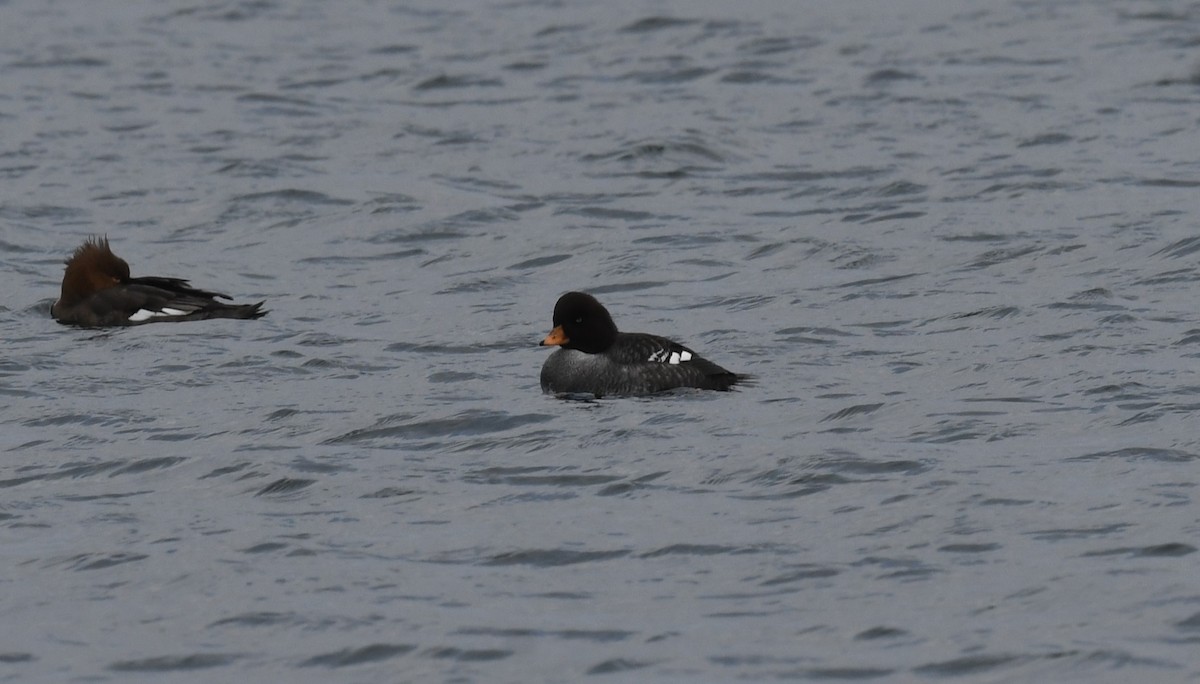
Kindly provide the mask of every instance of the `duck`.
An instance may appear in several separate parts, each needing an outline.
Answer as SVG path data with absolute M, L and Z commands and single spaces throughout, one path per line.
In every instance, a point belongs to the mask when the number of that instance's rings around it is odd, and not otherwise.
M 66 261 L 60 297 L 52 304 L 50 314 L 61 324 L 88 327 L 130 326 L 159 322 L 180 322 L 215 318 L 256 319 L 269 313 L 261 308 L 266 301 L 253 304 L 227 304 L 216 299 L 231 299 L 228 295 L 192 288 L 188 280 L 168 277 L 131 277 L 128 262 L 113 253 L 107 236 L 87 238 Z
M 543 392 L 561 395 L 590 394 L 596 397 L 648 395 L 680 388 L 728 391 L 750 380 L 751 376 L 732 372 L 702 357 L 692 349 L 668 338 L 653 334 L 620 332 L 606 308 L 591 294 L 573 291 L 562 295 L 555 304 L 551 332 L 541 341 L 540 346 L 559 346 L 544 362 L 540 375 L 540 384 Z

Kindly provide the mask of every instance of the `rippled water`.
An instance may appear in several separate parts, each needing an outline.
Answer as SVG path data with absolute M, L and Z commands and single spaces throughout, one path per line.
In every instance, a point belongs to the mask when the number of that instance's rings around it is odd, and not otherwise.
M 0 246 L 4 353 L 0 366 L 0 555 L 2 563 L 0 678 L 9 681 L 445 681 L 472 682 L 805 680 L 1080 682 L 1193 681 L 1200 677 L 1200 573 L 1196 573 L 1200 316 L 1196 312 L 1200 7 L 1193 4 L 1123 3 L 814 2 L 206 3 L 100 1 L 0 5 Z M 671 335 L 759 383 L 743 391 L 573 403 L 541 395 L 537 380 L 555 298 L 570 288 L 597 293 L 623 328 Z M 63 328 L 48 317 L 65 258 L 85 236 L 105 232 L 138 274 L 182 276 L 245 301 L 268 300 L 268 318 L 102 331 Z

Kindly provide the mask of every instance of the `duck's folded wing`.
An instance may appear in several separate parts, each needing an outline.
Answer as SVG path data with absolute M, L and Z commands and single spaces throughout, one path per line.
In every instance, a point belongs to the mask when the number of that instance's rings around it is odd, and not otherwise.
M 214 305 L 221 306 L 210 297 L 182 293 L 144 284 L 129 284 L 105 289 L 95 293 L 88 303 L 91 310 L 104 313 L 108 317 L 107 324 L 133 324 L 156 320 L 183 319 L 196 314 Z
M 616 342 L 610 350 L 613 358 L 621 363 L 633 364 L 642 363 L 653 363 L 694 369 L 706 375 L 729 373 L 727 370 L 705 359 L 689 348 L 668 338 L 642 333 L 620 333 Z
M 192 288 L 188 280 L 176 278 L 149 276 L 132 278 L 128 281 L 130 285 L 144 285 L 179 294 L 193 297 L 211 299 L 218 298 L 231 299 L 230 295 Z

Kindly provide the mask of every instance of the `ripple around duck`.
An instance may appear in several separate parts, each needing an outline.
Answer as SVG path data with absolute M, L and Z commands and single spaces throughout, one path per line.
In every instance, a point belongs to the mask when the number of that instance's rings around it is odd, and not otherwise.
M 589 292 L 594 295 L 599 295 L 622 292 L 636 292 L 664 287 L 672 284 L 665 281 L 636 281 L 617 284 L 603 285 L 590 288 Z
M 336 198 L 320 192 L 290 188 L 243 195 L 232 198 L 230 203 L 265 204 L 275 206 L 286 204 L 294 204 L 314 206 L 347 206 L 356 204 L 355 200 Z
M 460 355 L 465 354 L 490 354 L 502 349 L 510 348 L 510 343 L 504 343 L 502 347 L 497 343 L 489 343 L 469 346 L 431 343 L 396 342 L 388 345 L 384 349 L 390 352 L 397 352 L 414 353 L 419 355 L 434 354 Z
M 842 420 L 853 416 L 873 413 L 885 405 L 882 403 L 872 403 L 870 404 L 864 404 L 847 407 L 839 410 L 822 418 L 821 422 Z
M 558 254 L 533 258 L 525 260 L 509 266 L 509 270 L 528 270 L 537 269 L 556 264 L 571 258 L 574 255 L 568 254 Z
M 418 647 L 412 644 L 394 644 L 376 643 L 357 648 L 348 648 L 316 655 L 302 661 L 299 665 L 303 667 L 316 667 L 337 668 L 353 666 L 382 661 L 401 656 L 415 651 Z
M 1189 256 L 1200 251 L 1200 237 L 1189 237 L 1174 242 L 1154 252 L 1151 256 L 1166 256 L 1172 258 L 1180 258 Z
M 634 222 L 644 222 L 654 220 L 661 222 L 666 221 L 668 217 L 645 211 L 598 206 L 585 206 L 581 207 L 562 207 L 554 212 L 558 215 L 568 215 L 607 221 Z
M 156 457 L 136 460 L 116 460 L 82 464 L 67 463 L 58 465 L 43 472 L 0 480 L 0 488 L 13 487 L 33 482 L 67 479 L 83 479 L 100 475 L 106 475 L 111 478 L 123 475 L 134 475 L 156 470 L 171 468 L 186 461 L 184 457 Z
M 485 662 L 502 660 L 512 656 L 514 652 L 506 649 L 486 648 L 473 649 L 469 648 L 447 647 L 431 647 L 422 653 L 426 656 L 432 658 L 467 663 Z
M 1031 658 L 1027 656 L 1023 656 L 1004 654 L 977 654 L 949 660 L 929 663 L 912 668 L 914 673 L 925 676 L 948 677 L 977 676 L 987 673 L 991 673 L 1028 662 Z
M 373 427 L 354 430 L 326 441 L 325 444 L 348 444 L 389 439 L 414 440 L 427 440 L 448 437 L 466 437 L 487 435 L 512 430 L 523 426 L 539 424 L 552 420 L 557 416 L 545 414 L 511 414 L 504 412 L 473 409 L 447 417 L 429 420 L 421 419 L 413 420 L 413 414 L 405 414 L 384 418 Z
M 704 556 L 740 553 L 759 553 L 761 549 L 746 547 L 738 547 L 718 545 L 690 544 L 673 544 L 669 546 L 638 554 L 638 558 L 647 559 L 678 555 L 687 556 Z
M 531 549 L 500 553 L 492 556 L 483 561 L 482 565 L 495 566 L 526 565 L 545 568 L 606 561 L 624 557 L 632 553 L 628 550 L 594 551 L 582 551 L 563 549 Z
M 614 643 L 628 640 L 636 636 L 637 632 L 618 630 L 596 630 L 576 629 L 548 630 L 523 628 L 464 627 L 455 630 L 455 634 L 471 636 L 484 636 L 504 638 L 512 638 L 547 637 L 570 641 L 585 641 L 599 643 Z
M 1141 447 L 1130 447 L 1110 451 L 1096 452 L 1068 458 L 1072 461 L 1092 461 L 1112 459 L 1116 459 L 1133 462 L 1140 461 L 1153 461 L 1171 463 L 1185 463 L 1200 459 L 1200 455 L 1181 450 L 1172 449 Z
M 301 625 L 306 621 L 298 614 L 294 613 L 260 611 L 256 612 L 249 612 L 235 615 L 215 621 L 206 626 L 210 628 L 228 625 L 243 627 L 269 627 L 279 625 Z
M 145 673 L 160 673 L 201 670 L 230 665 L 245 657 L 243 654 L 231 653 L 198 653 L 194 654 L 161 656 L 135 660 L 125 660 L 113 662 L 107 669 L 116 672 Z
M 535 474 L 556 470 L 548 467 L 532 467 L 510 468 L 492 467 L 468 472 L 461 477 L 464 482 L 495 485 L 572 487 L 589 487 L 608 484 L 624 480 L 625 476 L 573 473 Z
M 655 661 L 641 661 L 624 658 L 614 658 L 602 661 L 586 669 L 583 674 L 590 676 L 597 675 L 610 675 L 625 672 L 630 672 L 649 667 L 655 664 Z
M 442 74 L 422 81 L 413 86 L 413 91 L 432 91 L 475 88 L 482 87 L 500 87 L 504 85 L 503 80 L 495 77 L 472 74 L 458 74 L 454 75 Z
M 307 488 L 316 483 L 316 480 L 303 478 L 280 478 L 257 490 L 254 496 L 281 496 L 293 494 Z
M 1196 552 L 1197 548 L 1189 544 L 1177 542 L 1140 547 L 1117 547 L 1091 551 L 1083 553 L 1081 557 L 1095 557 L 1116 556 L 1154 558 L 1170 558 L 1187 556 Z
M 699 20 L 665 16 L 649 16 L 623 26 L 619 30 L 625 33 L 647 33 L 692 26 L 697 24 Z
M 81 554 L 64 559 L 55 560 L 48 563 L 47 568 L 59 565 L 65 565 L 67 569 L 74 571 L 94 571 L 103 570 L 130 563 L 136 563 L 147 559 L 149 555 L 127 552 L 115 552 L 111 553 L 95 553 Z

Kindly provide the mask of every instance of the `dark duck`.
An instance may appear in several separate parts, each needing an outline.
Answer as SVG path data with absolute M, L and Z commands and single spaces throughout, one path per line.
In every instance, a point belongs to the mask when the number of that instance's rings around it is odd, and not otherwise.
M 221 302 L 216 299 L 229 299 L 228 295 L 192 288 L 187 280 L 167 277 L 131 277 L 128 263 L 113 253 L 106 238 L 93 237 L 84 242 L 67 261 L 60 297 L 51 307 L 51 314 L 59 323 L 90 327 L 129 326 L 157 322 L 180 322 L 215 318 L 256 319 L 268 313 L 261 309 L 263 302 L 252 304 L 233 304 Z
M 667 338 L 652 334 L 619 332 L 606 308 L 591 295 L 580 292 L 568 292 L 560 297 L 554 308 L 552 330 L 540 345 L 560 347 L 544 362 L 539 380 L 543 391 L 558 394 L 591 394 L 597 397 L 617 395 L 631 396 L 651 394 L 679 388 L 692 388 L 727 391 L 750 380 L 750 376 L 735 373 L 703 358 L 693 350 Z

